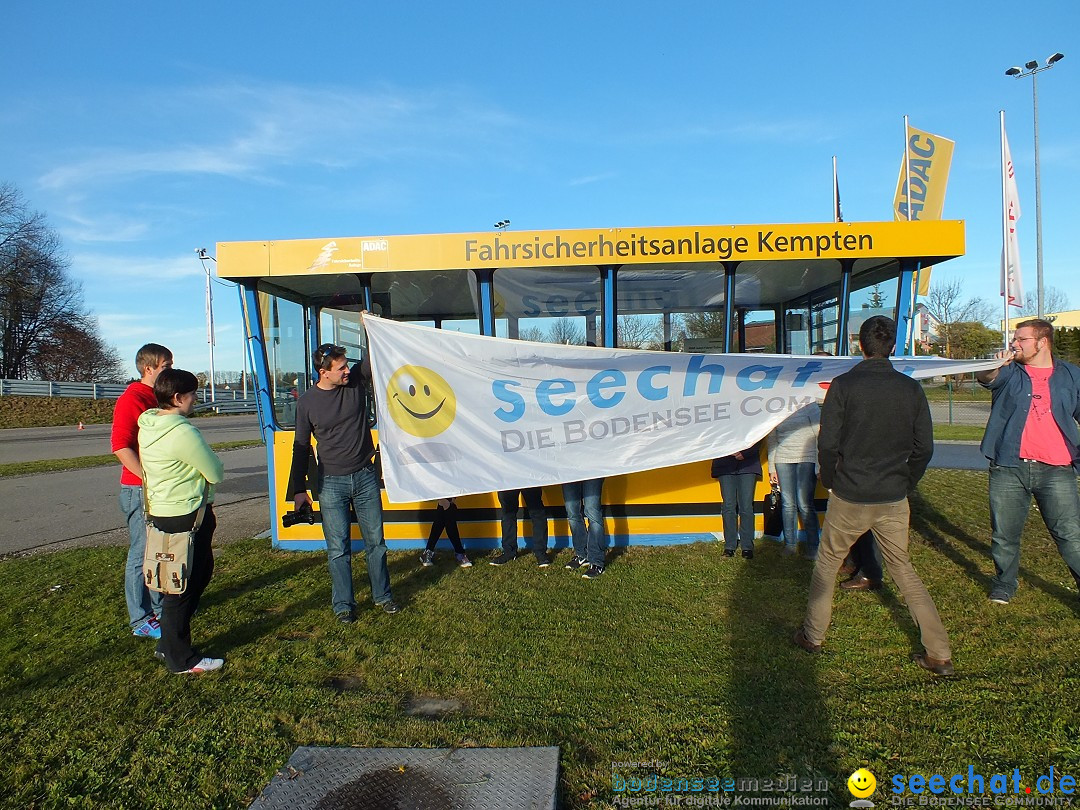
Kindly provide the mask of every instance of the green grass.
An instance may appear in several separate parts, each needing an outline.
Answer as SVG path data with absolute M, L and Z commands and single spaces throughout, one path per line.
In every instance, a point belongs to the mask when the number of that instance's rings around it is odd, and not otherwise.
M 63 471 L 118 464 L 117 458 L 112 454 L 105 454 L 64 459 L 54 459 L 0 464 L 0 477 Z M 263 445 L 263 441 L 256 439 L 212 443 L 211 448 L 218 452 Z
M 981 441 L 985 431 L 985 425 L 934 424 L 934 436 L 935 440 L 969 441 Z
M 196 678 L 170 675 L 151 655 L 152 644 L 128 635 L 121 592 L 122 548 L 77 550 L 0 562 L 0 796 L 11 807 L 245 808 L 297 746 L 558 746 L 562 808 L 612 807 L 612 762 L 660 760 L 668 777 L 815 775 L 828 779 L 834 808 L 852 800 L 844 786 L 848 773 L 866 765 L 884 786 L 892 774 L 1020 771 L 1025 775 L 1080 772 L 1079 602 L 1070 577 L 1036 515 L 1027 525 L 1019 595 L 1009 607 L 990 605 L 985 597 L 990 574 L 985 472 L 930 471 L 913 500 L 913 557 L 951 634 L 958 677 L 938 681 L 908 661 L 919 635 L 893 586 L 877 594 L 838 593 L 825 656 L 809 656 L 789 643 L 804 611 L 811 565 L 781 557 L 772 541 L 761 541 L 754 561 L 723 559 L 716 544 L 617 550 L 602 580 L 585 581 L 556 566 L 539 570 L 527 557 L 505 567 L 454 568 L 444 552 L 433 569 L 420 568 L 414 552 L 390 554 L 393 590 L 406 609 L 394 618 L 368 607 L 352 627 L 333 623 L 324 554 L 274 553 L 264 539 L 217 548 L 217 569 L 192 629 L 203 651 L 228 658 L 224 671 Z M 435 720 L 407 716 L 402 705 L 417 695 L 461 700 L 464 710 Z M 367 596 L 360 558 L 355 573 L 359 600 Z M 881 787 L 872 800 L 889 800 Z

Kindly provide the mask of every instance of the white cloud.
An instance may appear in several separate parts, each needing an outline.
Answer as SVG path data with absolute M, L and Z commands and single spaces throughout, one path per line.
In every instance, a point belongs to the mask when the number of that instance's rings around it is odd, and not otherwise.
M 567 183 L 571 186 L 579 186 L 591 184 L 614 178 L 618 175 L 614 172 L 606 172 L 572 179 Z
M 206 137 L 163 148 L 156 144 L 148 149 L 135 145 L 119 148 L 98 147 L 91 155 L 54 167 L 38 180 L 43 188 L 55 191 L 73 190 L 101 183 L 113 183 L 153 174 L 196 175 L 221 175 L 262 183 L 275 183 L 273 169 L 285 165 L 349 166 L 407 153 L 443 154 L 456 152 L 458 138 L 483 141 L 517 125 L 512 117 L 455 89 L 409 95 L 395 91 L 363 92 L 326 88 L 252 83 L 223 85 L 177 93 L 167 100 L 155 99 L 158 116 L 174 123 L 178 131 L 189 130 L 193 112 L 204 125 L 200 130 Z
M 146 286 L 159 285 L 163 282 L 205 276 L 202 265 L 193 251 L 189 256 L 157 257 L 126 256 L 107 253 L 75 253 L 71 259 L 71 268 L 74 274 L 86 283 L 118 281 L 129 284 Z

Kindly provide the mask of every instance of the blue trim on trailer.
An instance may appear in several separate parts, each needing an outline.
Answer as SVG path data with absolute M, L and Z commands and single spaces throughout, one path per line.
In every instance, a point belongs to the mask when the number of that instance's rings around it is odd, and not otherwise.
M 914 301 L 912 292 L 914 275 L 914 271 L 921 266 L 921 262 L 913 262 L 909 259 L 903 259 L 901 263 L 901 273 L 898 281 L 899 287 L 897 309 L 897 349 L 894 353 L 898 355 L 914 355 L 914 321 L 912 308 Z
M 614 313 L 617 299 L 617 266 L 600 266 L 602 285 L 601 318 L 603 345 L 608 348 L 617 348 L 617 326 Z
M 255 392 L 260 425 L 260 430 L 267 456 L 268 476 L 267 483 L 275 481 L 274 445 L 275 421 L 274 403 L 267 383 L 270 379 L 261 320 L 259 316 L 257 291 L 255 282 L 244 282 L 239 286 L 242 310 L 246 317 L 247 341 L 251 365 L 255 378 Z M 268 497 L 272 547 L 279 548 L 278 527 L 273 499 Z
M 637 535 L 633 538 L 633 546 L 661 546 L 689 544 L 699 542 L 715 543 L 719 541 L 715 534 L 706 532 L 693 533 Z M 325 541 L 303 540 L 284 540 L 279 543 L 275 543 L 275 547 L 287 551 L 325 551 Z M 497 549 L 501 546 L 498 539 L 471 540 L 463 538 L 462 542 L 467 551 L 488 551 Z M 426 544 L 424 540 L 390 540 L 385 542 L 390 551 L 406 551 L 423 549 Z M 552 536 L 549 541 L 549 551 L 560 551 L 570 547 L 570 539 L 566 536 Z M 626 547 L 631 545 L 629 535 L 616 535 L 609 537 L 609 547 Z M 519 537 L 519 556 L 528 554 L 528 535 L 524 538 Z M 351 544 L 352 551 L 358 553 L 364 551 L 364 542 L 359 539 L 352 539 Z M 437 544 L 437 550 L 451 550 L 449 542 L 444 539 Z

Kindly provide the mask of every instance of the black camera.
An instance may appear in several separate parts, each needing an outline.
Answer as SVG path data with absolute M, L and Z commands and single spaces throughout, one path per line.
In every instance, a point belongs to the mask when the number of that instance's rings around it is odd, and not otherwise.
M 306 502 L 295 511 L 282 516 L 282 521 L 283 527 L 288 528 L 300 523 L 315 524 L 315 516 L 310 503 Z

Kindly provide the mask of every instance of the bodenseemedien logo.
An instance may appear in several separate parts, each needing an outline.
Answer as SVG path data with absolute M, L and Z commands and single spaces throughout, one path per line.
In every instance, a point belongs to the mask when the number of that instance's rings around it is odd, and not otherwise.
M 874 792 L 876 788 L 876 779 L 873 773 L 865 768 L 860 768 L 851 774 L 847 781 L 849 791 L 855 799 L 848 806 L 854 808 L 873 808 L 875 804 L 868 799 Z
M 446 380 L 436 372 L 423 366 L 405 365 L 395 371 L 387 384 L 387 406 L 393 420 L 402 430 L 416 437 L 425 438 L 433 437 L 445 431 L 453 422 L 456 414 L 456 397 L 453 390 Z

